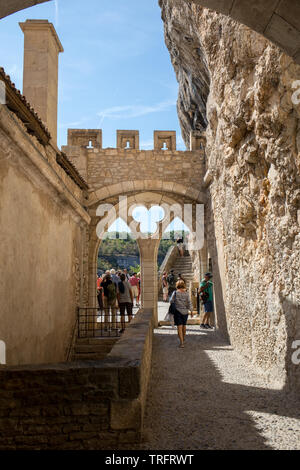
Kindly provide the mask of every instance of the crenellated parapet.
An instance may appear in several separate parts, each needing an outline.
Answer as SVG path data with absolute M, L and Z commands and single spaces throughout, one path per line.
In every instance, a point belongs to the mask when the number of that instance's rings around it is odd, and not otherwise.
M 183 151 L 176 150 L 176 131 L 154 131 L 153 150 L 140 150 L 140 141 L 139 130 L 117 130 L 116 135 L 116 148 L 102 148 L 102 131 L 90 129 L 82 130 L 71 128 L 68 132 L 68 145 L 61 148 L 76 167 L 89 186 L 91 192 L 104 188 L 108 188 L 112 185 L 116 185 L 133 182 L 143 181 L 171 182 L 175 184 L 182 184 L 186 187 L 193 189 L 201 190 L 205 173 L 205 134 L 192 133 L 191 138 L 191 145 L 189 150 Z
M 68 147 L 94 148 L 98 149 L 102 149 L 102 129 L 68 129 Z M 116 148 L 122 150 L 140 150 L 140 135 L 138 130 L 116 130 Z M 156 151 L 177 151 L 176 131 L 161 131 L 155 130 L 153 136 L 153 149 Z M 192 131 L 190 137 L 190 147 L 189 151 L 200 151 L 205 149 L 206 141 L 205 134 L 204 132 Z

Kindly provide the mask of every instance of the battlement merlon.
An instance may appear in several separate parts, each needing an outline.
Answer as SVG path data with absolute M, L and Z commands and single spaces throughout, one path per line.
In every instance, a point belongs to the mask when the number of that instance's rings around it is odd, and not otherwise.
M 90 148 L 107 150 L 102 147 L 102 129 L 68 129 L 68 147 Z M 120 150 L 132 150 L 139 151 L 140 144 L 139 131 L 137 130 L 117 130 L 116 137 L 116 148 Z M 153 149 L 158 152 L 163 151 L 177 151 L 176 142 L 176 131 L 154 131 L 154 142 Z M 192 131 L 190 135 L 190 149 L 187 151 L 205 151 L 206 141 L 205 132 Z
M 191 131 L 190 134 L 190 149 L 191 151 L 195 151 L 200 150 L 204 152 L 206 147 L 206 137 L 205 132 L 197 131 Z
M 68 146 L 74 146 L 88 148 L 88 147 L 102 149 L 102 129 L 68 129 Z

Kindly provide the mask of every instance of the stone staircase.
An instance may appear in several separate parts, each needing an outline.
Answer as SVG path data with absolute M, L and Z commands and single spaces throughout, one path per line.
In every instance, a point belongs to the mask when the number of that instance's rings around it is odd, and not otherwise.
M 186 252 L 184 257 L 177 256 L 172 265 L 168 270 L 169 273 L 171 269 L 173 269 L 176 277 L 177 278 L 179 274 L 185 279 L 186 283 L 187 290 L 191 295 L 190 288 L 192 285 L 194 278 L 192 260 L 188 252 Z M 194 308 L 194 318 L 189 317 L 187 324 L 190 325 L 200 325 L 200 318 Z M 159 320 L 159 326 L 170 326 L 171 324 L 170 322 L 163 320 Z M 163 299 L 161 293 L 158 299 L 161 303 Z M 167 313 L 167 310 L 164 312 Z
M 193 280 L 193 271 L 192 260 L 188 252 L 185 252 L 185 256 L 184 257 L 180 257 L 179 253 L 171 267 L 168 270 L 168 274 L 172 268 L 173 270 L 174 268 L 175 277 L 177 278 L 180 273 L 184 279 L 185 279 L 188 292 L 189 292 L 190 285 L 192 284 Z M 163 300 L 163 296 L 161 290 L 159 293 L 158 300 L 161 301 Z
M 189 286 L 193 281 L 193 270 L 192 261 L 190 256 L 188 252 L 185 252 L 185 256 L 183 257 L 178 256 L 175 261 L 175 262 L 172 267 L 174 270 L 176 277 L 180 274 L 181 274 L 184 279 L 185 279 L 186 283 L 187 290 L 189 290 Z
M 106 357 L 112 349 L 115 343 L 118 341 L 119 337 L 110 337 L 108 338 L 78 338 L 74 347 L 72 359 L 73 361 L 90 360 L 100 360 L 106 358 Z

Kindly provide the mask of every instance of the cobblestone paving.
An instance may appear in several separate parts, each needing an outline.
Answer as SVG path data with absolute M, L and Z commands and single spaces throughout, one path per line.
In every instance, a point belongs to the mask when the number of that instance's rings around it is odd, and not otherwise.
M 176 331 L 170 327 L 163 327 L 155 330 L 151 381 L 146 408 L 142 449 L 152 450 L 251 449 L 300 449 L 300 404 L 295 397 L 288 396 L 281 390 L 269 387 L 265 377 L 261 375 L 229 346 L 218 340 L 214 332 L 200 330 L 199 326 L 188 326 L 188 333 L 184 349 L 179 349 Z

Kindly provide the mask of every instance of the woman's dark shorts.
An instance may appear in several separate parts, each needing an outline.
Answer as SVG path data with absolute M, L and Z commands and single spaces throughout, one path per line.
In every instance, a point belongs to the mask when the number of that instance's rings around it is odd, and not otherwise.
M 181 325 L 185 326 L 187 324 L 188 316 L 189 315 L 185 315 L 181 314 L 177 309 L 174 315 L 174 322 L 176 326 L 180 326 Z
M 207 313 L 213 312 L 213 302 L 211 301 L 207 301 L 209 302 L 204 303 L 204 312 Z
M 132 316 L 133 304 L 131 303 L 119 303 L 120 313 L 121 316 L 124 316 L 125 314 L 125 309 L 126 311 L 128 316 Z

